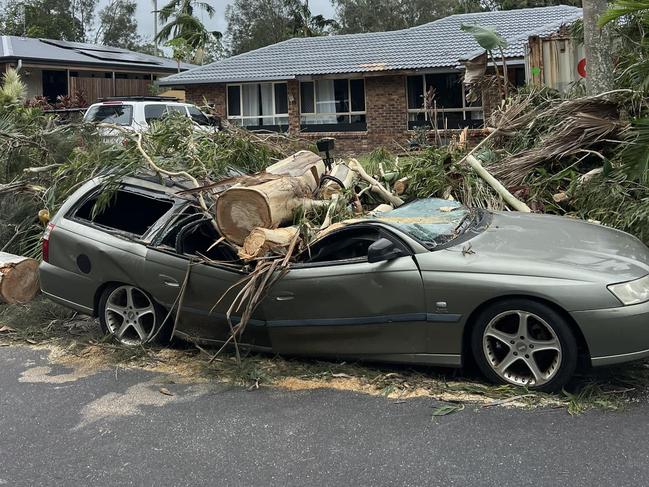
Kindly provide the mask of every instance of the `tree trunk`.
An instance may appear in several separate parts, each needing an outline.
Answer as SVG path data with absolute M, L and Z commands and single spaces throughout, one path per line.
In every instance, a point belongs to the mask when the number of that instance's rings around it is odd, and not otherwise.
M 351 170 L 345 163 L 338 163 L 333 166 L 330 175 L 340 181 L 343 185 L 342 189 L 339 183 L 333 180 L 327 180 L 322 186 L 321 197 L 325 199 L 331 199 L 334 194 L 338 194 L 342 192 L 342 190 L 352 188 L 358 180 L 358 173 Z
M 597 24 L 600 16 L 608 9 L 608 0 L 583 0 L 584 47 L 587 64 L 586 88 L 589 95 L 595 95 L 609 91 L 614 88 L 614 69 L 612 51 L 612 33 L 613 25 L 609 24 L 601 28 Z
M 499 194 L 508 205 L 517 211 L 524 212 L 531 212 L 531 209 L 526 204 L 515 197 L 495 178 L 485 169 L 477 158 L 470 154 L 466 158 L 467 163 L 471 166 L 476 173 Z
M 23 303 L 29 302 L 35 297 L 39 290 L 38 275 L 38 263 L 36 260 L 3 252 L 0 252 L 0 301 L 10 304 Z
M 239 252 L 239 256 L 244 260 L 248 260 L 265 255 L 271 251 L 275 253 L 281 253 L 283 249 L 287 249 L 296 237 L 298 233 L 297 227 L 285 227 L 276 229 L 256 228 L 245 238 L 242 248 Z
M 311 197 L 320 184 L 320 179 L 325 170 L 324 161 L 316 154 L 306 151 L 302 151 L 267 168 L 266 173 L 276 177 L 260 184 L 232 187 L 223 192 L 216 201 L 216 222 L 221 235 L 234 244 L 241 246 L 252 230 L 258 227 L 272 229 L 292 222 L 295 210 L 301 206 L 312 204 Z

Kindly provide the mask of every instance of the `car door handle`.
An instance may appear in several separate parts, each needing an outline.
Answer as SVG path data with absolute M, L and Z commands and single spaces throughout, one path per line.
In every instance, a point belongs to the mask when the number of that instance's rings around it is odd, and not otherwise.
M 178 281 L 171 277 L 166 275 L 160 274 L 159 276 L 165 285 L 169 287 L 177 288 L 179 287 L 179 283 Z
M 288 301 L 294 299 L 294 294 L 289 292 L 285 292 L 287 293 L 282 293 L 276 296 L 275 295 L 275 300 L 278 301 Z

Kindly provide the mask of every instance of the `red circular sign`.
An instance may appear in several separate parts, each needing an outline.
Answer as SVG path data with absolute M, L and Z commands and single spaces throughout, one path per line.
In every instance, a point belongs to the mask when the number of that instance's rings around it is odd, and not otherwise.
M 583 78 L 587 77 L 586 66 L 587 63 L 585 58 L 583 58 L 578 62 L 577 69 L 579 75 Z

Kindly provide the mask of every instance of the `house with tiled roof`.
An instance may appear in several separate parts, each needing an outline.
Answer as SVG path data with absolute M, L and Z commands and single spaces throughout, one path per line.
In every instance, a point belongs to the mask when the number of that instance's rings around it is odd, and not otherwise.
M 109 96 L 147 95 L 151 85 L 155 84 L 158 78 L 189 69 L 196 66 L 183 63 L 179 64 L 174 60 L 140 53 L 116 47 L 56 40 L 0 35 L 0 74 L 10 67 L 19 70 L 22 80 L 26 85 L 29 97 L 44 96 L 54 102 L 58 96 L 71 95 L 80 91 L 88 103 L 92 103 L 98 98 Z
M 421 26 L 395 31 L 292 39 L 163 78 L 159 85 L 185 89 L 187 98 L 195 102 L 207 100 L 222 118 L 251 129 L 299 132 L 308 137 L 334 136 L 339 148 L 359 151 L 371 149 L 377 145 L 400 145 L 413 136 L 415 127 L 431 123 L 424 105 L 425 94 L 434 87 L 439 127 L 450 129 L 474 128 L 482 125 L 486 108 L 481 100 L 467 101 L 467 88 L 463 82 L 465 70 L 477 59 L 484 58 L 484 52 L 471 35 L 460 30 L 461 24 L 477 24 L 495 29 L 509 43 L 504 52 L 510 84 L 520 85 L 530 81 L 539 82 L 556 78 L 558 73 L 554 66 L 543 68 L 544 51 L 568 66 L 569 73 L 561 73 L 559 81 L 573 81 L 577 76 L 578 51 L 571 46 L 561 48 L 557 41 L 568 41 L 565 29 L 583 16 L 580 8 L 561 6 L 453 15 Z M 546 39 L 554 41 L 553 45 L 538 43 Z

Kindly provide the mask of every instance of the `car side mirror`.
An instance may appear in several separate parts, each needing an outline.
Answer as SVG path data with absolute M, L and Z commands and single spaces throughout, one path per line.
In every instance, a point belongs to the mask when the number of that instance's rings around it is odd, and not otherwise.
M 396 246 L 394 242 L 386 238 L 380 238 L 369 246 L 368 251 L 368 262 L 372 263 L 384 261 L 389 261 L 405 255 L 402 249 Z

